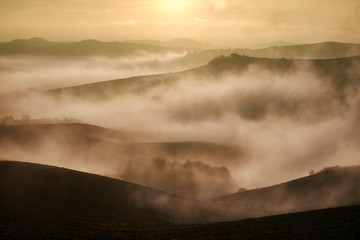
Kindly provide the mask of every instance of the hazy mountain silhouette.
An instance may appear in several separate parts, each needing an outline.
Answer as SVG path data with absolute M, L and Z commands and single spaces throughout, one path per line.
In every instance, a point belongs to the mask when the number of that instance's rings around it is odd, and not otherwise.
M 145 51 L 149 53 L 156 52 L 166 52 L 171 50 L 165 47 L 143 44 L 120 42 L 102 42 L 97 40 L 91 39 L 75 42 L 52 42 L 39 38 L 31 38 L 33 39 L 25 40 L 21 39 L 0 43 L 0 55 L 23 55 L 46 56 L 61 56 L 65 57 L 88 56 L 95 55 L 118 56 L 126 55 L 135 53 L 139 51 Z M 176 51 L 180 51 L 180 49 L 170 49 Z
M 360 44 L 354 43 L 326 42 L 323 43 L 288 45 L 281 42 L 271 44 L 271 46 L 257 49 L 245 48 L 214 49 L 215 47 L 209 44 L 190 39 L 175 39 L 168 42 L 160 43 L 153 40 L 135 41 L 129 40 L 122 42 L 103 42 L 90 39 L 77 42 L 52 42 L 39 38 L 33 38 L 28 40 L 20 39 L 14 40 L 10 42 L 4 42 L 0 43 L 0 55 L 24 55 L 57 56 L 67 57 L 102 55 L 111 57 L 118 56 L 124 56 L 136 53 L 140 51 L 145 51 L 149 53 L 181 52 L 188 51 L 187 57 L 181 60 L 181 63 L 191 63 L 195 66 L 201 65 L 220 55 L 224 55 L 228 56 L 232 53 L 256 57 L 275 58 L 285 57 L 294 59 L 299 58 L 316 59 L 337 58 L 360 55 Z
M 268 48 L 262 49 L 253 50 L 251 56 L 260 57 L 271 57 L 280 58 L 282 57 L 296 59 L 294 58 L 316 59 L 337 58 L 360 55 L 360 44 L 356 43 L 351 43 L 329 42 L 324 42 L 322 43 L 308 44 L 304 44 L 285 46 L 278 47 L 274 46 Z

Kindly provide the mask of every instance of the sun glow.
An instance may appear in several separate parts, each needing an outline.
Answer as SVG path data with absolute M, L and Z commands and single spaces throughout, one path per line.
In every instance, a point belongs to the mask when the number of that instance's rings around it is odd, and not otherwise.
M 184 9 L 186 5 L 185 0 L 163 0 L 163 5 L 164 9 L 165 9 L 169 11 L 180 11 L 184 10 Z

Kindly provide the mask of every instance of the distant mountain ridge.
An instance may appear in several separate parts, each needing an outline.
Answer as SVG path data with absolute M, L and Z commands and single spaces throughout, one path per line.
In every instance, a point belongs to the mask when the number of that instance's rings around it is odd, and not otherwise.
M 23 55 L 46 56 L 88 56 L 95 55 L 118 56 L 135 53 L 136 51 L 159 52 L 165 52 L 170 50 L 175 51 L 181 51 L 181 49 L 169 49 L 164 47 L 137 43 L 115 42 L 102 42 L 97 40 L 91 39 L 75 42 L 52 42 L 39 38 L 33 38 L 28 40 L 21 39 L 13 40 L 14 41 L 0 43 L 0 55 Z
M 129 40 L 122 42 L 104 42 L 92 39 L 75 42 L 53 42 L 38 38 L 33 38 L 28 40 L 20 39 L 0 43 L 0 55 L 4 56 L 11 55 L 55 56 L 64 57 L 103 55 L 112 57 L 117 56 L 124 56 L 135 53 L 138 51 L 145 51 L 149 53 L 181 52 L 188 51 L 188 56 L 182 60 L 185 62 L 194 62 L 193 66 L 205 64 L 213 58 L 222 55 L 228 56 L 232 53 L 256 57 L 276 58 L 307 59 L 321 59 L 336 58 L 360 55 L 360 43 L 352 43 L 328 42 L 310 44 L 301 44 L 291 45 L 291 43 L 276 42 L 269 45 L 265 45 L 255 49 L 247 48 L 233 48 L 217 49 L 213 45 L 190 39 L 175 39 L 164 43 L 154 40 Z

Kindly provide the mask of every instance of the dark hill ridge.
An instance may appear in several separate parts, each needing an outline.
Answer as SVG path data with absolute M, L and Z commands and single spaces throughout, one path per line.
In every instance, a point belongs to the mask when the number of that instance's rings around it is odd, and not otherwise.
M 330 209 L 239 221 L 235 222 L 222 222 L 207 224 L 194 224 L 194 222 L 221 221 L 228 218 L 228 214 L 233 216 L 231 210 L 217 207 L 218 201 L 225 201 L 235 205 L 244 199 L 237 198 L 240 193 L 221 198 L 211 204 L 187 199 L 126 182 L 118 180 L 56 167 L 20 162 L 0 161 L 0 168 L 0 235 L 2 239 L 72 239 L 76 238 L 85 239 L 168 239 L 172 238 L 183 239 L 228 239 L 232 238 L 251 239 L 309 239 L 309 237 L 319 239 L 358 239 L 360 232 L 359 223 L 360 208 L 356 206 L 359 202 L 348 201 L 347 204 L 354 204 L 354 207 L 347 207 Z M 358 179 L 353 176 L 359 176 L 359 167 L 331 168 L 315 175 L 283 184 L 302 194 L 295 196 L 301 199 L 305 195 L 320 191 L 324 186 L 342 188 L 341 184 L 345 178 L 358 188 L 355 192 L 347 189 L 348 193 L 356 195 L 359 191 Z M 278 186 L 250 191 L 241 194 L 251 200 L 251 192 L 258 191 L 257 199 L 273 201 L 265 191 Z M 325 201 L 330 196 L 329 192 L 317 201 Z M 304 191 L 304 186 L 314 192 Z M 193 224 L 183 224 L 184 220 Z
M 127 182 L 81 172 L 60 168 L 42 165 L 17 162 L 0 161 L 0 191 L 1 195 L 0 202 L 0 229 L 1 238 L 15 235 L 17 239 L 40 239 L 49 237 L 56 238 L 72 238 L 76 236 L 82 238 L 91 232 L 91 238 L 99 238 L 108 231 L 114 231 L 125 235 L 130 231 L 138 231 L 146 229 L 156 229 L 171 226 L 173 222 L 182 221 L 194 216 L 194 211 L 199 207 L 191 207 L 196 201 L 187 199 Z M 193 212 L 187 212 L 190 208 Z
M 51 221 L 55 224 L 64 224 L 79 223 L 85 225 L 104 220 L 111 221 L 112 224 L 117 223 L 117 227 L 131 228 L 140 227 L 153 227 L 165 225 L 177 220 L 182 221 L 190 217 L 194 217 L 193 212 L 187 212 L 187 208 L 196 209 L 190 206 L 197 203 L 197 201 L 188 199 L 131 183 L 119 180 L 92 174 L 61 168 L 31 163 L 8 161 L 0 161 L 0 189 L 1 195 L 0 204 L 2 223 L 9 221 L 18 221 L 25 224 L 30 219 L 37 221 Z

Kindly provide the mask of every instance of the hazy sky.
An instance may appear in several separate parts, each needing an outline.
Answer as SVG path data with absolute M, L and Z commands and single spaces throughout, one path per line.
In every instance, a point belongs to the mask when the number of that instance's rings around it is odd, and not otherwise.
M 241 46 L 282 40 L 291 42 L 306 43 L 325 41 L 360 42 L 360 0 L 354 0 L 191 0 L 48 0 L 0 0 L 0 41 L 6 41 L 18 38 L 42 37 L 51 40 L 79 40 L 91 38 L 109 41 L 131 39 L 149 39 L 168 40 L 174 38 L 193 38 L 224 46 Z

